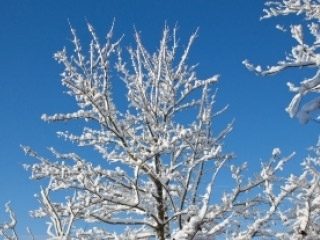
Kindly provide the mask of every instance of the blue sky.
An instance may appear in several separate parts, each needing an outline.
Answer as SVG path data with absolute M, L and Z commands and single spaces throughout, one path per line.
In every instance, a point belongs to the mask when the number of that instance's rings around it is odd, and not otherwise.
M 5 219 L 4 203 L 10 200 L 20 220 L 19 229 L 20 233 L 28 225 L 37 231 L 39 221 L 28 219 L 28 211 L 38 206 L 33 194 L 39 192 L 39 183 L 28 179 L 30 173 L 23 170 L 22 164 L 30 161 L 19 148 L 20 144 L 29 145 L 42 154 L 47 155 L 46 147 L 54 146 L 59 150 L 75 149 L 70 144 L 56 137 L 55 131 L 76 127 L 77 125 L 60 123 L 48 124 L 40 120 L 41 113 L 51 113 L 72 111 L 76 108 L 73 99 L 65 94 L 59 78 L 62 68 L 53 60 L 53 54 L 65 46 L 72 52 L 70 41 L 71 36 L 68 21 L 76 28 L 80 38 L 86 46 L 89 35 L 86 26 L 86 18 L 95 28 L 102 39 L 105 35 L 114 17 L 116 19 L 115 30 L 116 37 L 125 34 L 123 45 L 134 44 L 133 33 L 134 25 L 140 32 L 147 48 L 155 50 L 159 42 L 165 22 L 172 27 L 178 22 L 181 46 L 186 44 L 189 36 L 199 27 L 199 36 L 193 47 L 189 60 L 190 64 L 200 63 L 197 71 L 199 77 L 207 77 L 216 74 L 221 74 L 217 104 L 217 110 L 230 103 L 228 112 L 216 120 L 216 132 L 234 118 L 235 122 L 234 130 L 225 141 L 226 150 L 235 152 L 237 156 L 234 163 L 249 162 L 250 172 L 259 169 L 261 159 L 268 159 L 274 147 L 280 147 L 286 155 L 296 150 L 298 156 L 287 166 L 290 171 L 299 171 L 301 158 L 305 156 L 307 147 L 316 143 L 318 135 L 318 124 L 312 123 L 303 126 L 295 119 L 291 119 L 284 110 L 292 98 L 286 86 L 287 81 L 299 82 L 312 73 L 296 70 L 288 71 L 275 76 L 264 78 L 257 76 L 250 72 L 241 64 L 242 60 L 247 59 L 256 64 L 271 65 L 284 58 L 285 52 L 289 52 L 294 42 L 289 35 L 275 29 L 277 22 L 288 26 L 302 18 L 288 17 L 259 21 L 265 1 L 259 0 L 131 0 L 37 0 L 30 1 L 18 0 L 0 0 L 0 6 L 0 81 L 1 85 L 0 106 L 1 111 L 0 128 L 0 219 Z

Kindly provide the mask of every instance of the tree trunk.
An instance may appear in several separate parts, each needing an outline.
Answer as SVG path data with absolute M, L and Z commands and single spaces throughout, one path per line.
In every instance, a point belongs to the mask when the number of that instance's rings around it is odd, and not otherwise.
M 157 190 L 157 196 L 156 201 L 157 199 L 157 203 L 158 219 L 161 221 L 158 223 L 157 234 L 157 239 L 160 240 L 164 240 L 170 238 L 170 231 L 168 227 L 165 223 L 168 218 L 167 213 L 166 199 L 166 194 L 164 191 L 165 189 L 159 179 L 155 183 Z M 161 175 L 160 164 L 160 156 L 156 154 L 155 158 L 156 166 L 156 171 L 159 176 Z
M 169 234 L 168 228 L 165 223 L 166 220 L 168 219 L 167 214 L 167 208 L 166 203 L 164 197 L 163 191 L 163 187 L 161 183 L 159 181 L 157 184 L 157 192 L 158 196 L 157 200 L 158 204 L 157 207 L 158 213 L 158 217 L 161 222 L 158 224 L 157 235 L 157 239 L 160 240 L 164 240 L 169 238 L 170 236 L 170 232 Z

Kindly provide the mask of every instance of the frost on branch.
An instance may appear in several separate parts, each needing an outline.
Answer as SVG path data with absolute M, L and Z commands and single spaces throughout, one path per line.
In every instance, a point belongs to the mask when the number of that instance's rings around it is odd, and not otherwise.
M 180 58 L 177 54 L 178 42 L 175 29 L 171 32 L 165 27 L 158 51 L 150 54 L 144 47 L 139 33 L 135 31 L 136 46 L 129 48 L 130 63 L 123 60 L 119 40 L 113 42 L 113 25 L 107 36 L 105 44 L 101 43 L 93 27 L 88 23 L 89 31 L 92 37 L 87 58 L 82 53 L 82 47 L 75 30 L 71 29 L 75 51 L 75 55 L 69 57 L 66 48 L 55 54 L 55 59 L 65 67 L 62 77 L 62 84 L 68 88 L 68 94 L 74 97 L 80 109 L 72 113 L 56 114 L 49 116 L 45 114 L 41 118 L 48 122 L 81 119 L 98 123 L 100 127 L 94 128 L 85 125 L 80 135 L 68 132 L 59 132 L 58 135 L 82 146 L 91 146 L 100 152 L 103 158 L 109 162 L 110 168 L 106 169 L 100 165 L 95 166 L 74 153 L 62 154 L 51 148 L 58 162 L 53 162 L 42 157 L 27 147 L 23 147 L 27 153 L 40 161 L 27 167 L 31 169 L 33 179 L 49 178 L 49 184 L 38 197 L 41 207 L 31 213 L 33 217 L 46 217 L 51 219 L 48 229 L 49 236 L 67 236 L 71 237 L 84 232 L 70 227 L 80 220 L 93 223 L 98 222 L 105 223 L 106 228 L 100 235 L 112 239 L 148 239 L 152 237 L 163 240 L 171 237 L 175 225 L 180 230 L 188 220 L 188 210 L 191 205 L 203 209 L 199 226 L 203 225 L 209 204 L 209 193 L 203 201 L 203 188 L 206 184 L 205 179 L 222 167 L 223 163 L 231 159 L 233 155 L 222 153 L 222 141 L 232 129 L 232 122 L 219 134 L 212 134 L 212 119 L 226 110 L 213 111 L 216 94 L 212 94 L 211 86 L 218 81 L 219 76 L 215 75 L 206 79 L 198 79 L 194 66 L 189 67 L 186 62 L 197 32 L 191 36 Z M 110 78 L 111 74 L 121 79 L 126 86 L 129 105 L 125 112 L 121 112 L 113 100 L 111 85 L 116 89 L 115 80 Z M 60 191 L 74 189 L 74 194 L 66 199 L 66 203 L 55 203 L 49 198 L 56 191 Z M 105 231 L 113 224 L 128 226 L 128 231 L 117 234 Z M 192 123 L 187 126 L 181 118 L 182 114 L 196 114 Z M 213 186 L 212 182 L 209 186 L 210 193 Z M 192 99 L 199 94 L 199 99 Z
M 10 218 L 10 222 L 7 222 L 0 224 L 0 236 L 3 236 L 5 240 L 17 240 L 18 238 L 15 228 L 17 223 L 17 219 L 13 211 L 10 206 L 10 202 L 8 202 L 7 204 L 6 202 L 5 209 L 7 213 L 8 213 Z
M 92 37 L 88 56 L 83 55 L 82 47 L 75 30 L 71 29 L 75 51 L 75 55 L 69 56 L 66 49 L 54 54 L 55 59 L 65 67 L 62 76 L 62 83 L 68 90 L 68 94 L 74 97 L 79 107 L 75 112 L 49 115 L 43 114 L 42 119 L 48 122 L 77 120 L 82 118 L 83 130 L 80 134 L 67 132 L 58 132 L 58 136 L 82 146 L 92 147 L 101 153 L 101 162 L 85 160 L 75 153 L 61 153 L 53 148 L 48 148 L 55 157 L 55 161 L 44 158 L 29 147 L 22 146 L 25 153 L 38 161 L 24 166 L 31 171 L 31 178 L 35 180 L 47 179 L 48 183 L 36 197 L 40 204 L 39 208 L 31 212 L 31 217 L 48 219 L 47 238 L 63 240 L 72 239 L 123 239 L 189 240 L 194 239 L 250 239 L 261 236 L 267 238 L 275 235 L 278 230 L 273 228 L 273 221 L 283 225 L 281 216 L 285 214 L 280 207 L 292 204 L 290 198 L 298 188 L 295 178 L 286 179 L 278 176 L 284 165 L 293 155 L 286 158 L 280 158 L 280 149 L 275 149 L 269 162 L 261 165 L 261 172 L 249 179 L 244 178 L 246 163 L 239 167 L 231 164 L 233 154 L 224 153 L 223 146 L 224 139 L 232 129 L 233 123 L 228 124 L 224 130 L 216 133 L 213 129 L 213 120 L 227 109 L 215 111 L 214 106 L 216 95 L 211 86 L 217 82 L 218 75 L 203 79 L 198 79 L 194 66 L 187 66 L 188 56 L 197 34 L 192 34 L 180 58 L 178 54 L 178 41 L 175 28 L 172 32 L 166 26 L 164 30 L 159 48 L 155 53 L 151 53 L 144 47 L 140 34 L 135 32 L 135 47 L 128 48 L 129 62 L 123 60 L 119 40 L 113 41 L 113 25 L 107 35 L 105 43 L 101 43 L 93 27 L 88 24 L 89 31 Z M 129 105 L 123 112 L 112 98 L 116 91 L 119 78 L 126 85 Z M 229 170 L 229 176 L 234 183 L 233 188 L 228 186 L 222 194 L 215 190 L 219 183 L 218 178 L 222 170 Z M 188 114 L 195 117 L 189 125 L 182 117 Z M 112 225 L 124 226 L 114 233 Z M 65 201 L 54 200 L 57 192 L 60 200 L 64 194 Z M 84 230 L 81 223 L 89 224 Z
M 303 172 L 299 177 L 291 176 L 288 180 L 298 186 L 297 190 L 291 195 L 290 204 L 287 209 L 281 209 L 279 216 L 284 225 L 287 229 L 286 231 L 277 233 L 277 238 L 286 240 L 295 239 L 301 240 L 304 239 L 319 239 L 320 233 L 320 223 L 319 219 L 320 209 L 320 196 L 319 198 L 320 190 L 320 149 L 319 144 L 315 147 L 311 147 L 310 150 L 312 151 L 314 156 L 309 156 L 302 162 Z
M 303 25 L 291 25 L 291 36 L 297 41 L 297 45 L 292 48 L 291 53 L 286 56 L 285 60 L 281 61 L 276 65 L 263 70 L 261 66 L 254 66 L 247 60 L 243 61 L 243 63 L 249 70 L 261 75 L 266 76 L 278 73 L 289 68 L 305 68 L 307 67 L 316 68 L 316 72 L 314 76 L 308 79 L 301 81 L 298 86 L 291 82 L 287 83 L 290 91 L 296 93 L 286 110 L 289 113 L 290 117 L 297 117 L 301 123 L 306 123 L 311 120 L 315 120 L 318 121 L 318 117 L 314 117 L 312 114 L 320 109 L 320 99 L 316 98 L 306 103 L 301 103 L 304 96 L 313 92 L 319 93 L 320 83 L 320 68 L 319 70 L 320 62 L 319 44 L 320 42 L 319 21 L 320 17 L 320 5 L 319 1 L 303 0 L 284 0 L 282 1 L 271 1 L 266 4 L 269 8 L 264 10 L 265 14 L 262 19 L 268 18 L 280 15 L 297 14 L 304 14 L 309 21 L 307 26 L 311 36 L 315 39 L 313 42 L 308 44 L 305 39 Z

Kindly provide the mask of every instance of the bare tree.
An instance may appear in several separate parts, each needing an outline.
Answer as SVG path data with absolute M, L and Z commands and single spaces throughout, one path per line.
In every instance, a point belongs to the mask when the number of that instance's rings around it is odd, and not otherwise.
M 65 49 L 55 54 L 55 59 L 64 66 L 62 81 L 69 94 L 75 98 L 79 108 L 76 112 L 41 116 L 43 120 L 49 122 L 79 120 L 84 124 L 83 131 L 78 135 L 67 132 L 59 132 L 58 135 L 81 146 L 90 146 L 99 151 L 102 157 L 100 165 L 88 161 L 73 153 L 60 153 L 54 149 L 49 148 L 56 158 L 54 162 L 41 156 L 29 147 L 23 146 L 24 152 L 39 161 L 24 166 L 32 172 L 32 179 L 48 179 L 48 185 L 42 189 L 38 197 L 41 207 L 31 213 L 32 217 L 49 219 L 47 232 L 49 239 L 157 239 L 161 240 L 170 239 L 180 240 L 187 239 L 250 239 L 257 237 L 272 239 L 280 231 L 272 224 L 277 223 L 284 228 L 285 222 L 282 216 L 287 214 L 285 206 L 292 206 L 294 196 L 306 174 L 299 178 L 292 176 L 286 179 L 277 174 L 294 154 L 280 159 L 280 149 L 274 149 L 270 162 L 261 164 L 261 172 L 245 180 L 243 175 L 246 168 L 246 163 L 239 167 L 231 164 L 233 154 L 223 153 L 223 140 L 232 129 L 232 122 L 218 134 L 213 134 L 213 119 L 226 110 L 213 111 L 216 94 L 212 94 L 211 86 L 219 81 L 217 75 L 204 80 L 198 79 L 194 66 L 189 67 L 186 62 L 197 33 L 192 34 L 180 58 L 178 58 L 178 42 L 175 27 L 171 33 L 168 27 L 164 28 L 159 48 L 153 55 L 144 47 L 139 32 L 135 32 L 136 48 L 129 48 L 129 64 L 122 59 L 120 40 L 113 41 L 113 24 L 104 44 L 100 43 L 94 28 L 88 24 L 92 39 L 89 45 L 89 53 L 87 58 L 82 53 L 82 48 L 75 30 L 71 28 L 75 53 L 69 58 Z M 111 85 L 116 89 L 116 81 L 122 79 L 127 89 L 127 97 L 129 104 L 125 111 L 121 111 L 113 99 Z M 220 171 L 235 182 L 234 186 L 227 187 L 223 192 L 215 191 L 215 187 L 222 183 L 217 180 Z M 17 239 L 6 234 L 4 230 L 14 230 L 16 218 L 10 209 L 12 222 L 1 228 L 0 234 L 7 239 Z M 56 192 L 67 195 L 64 202 L 55 202 L 52 196 Z M 127 227 L 121 232 L 109 231 L 110 225 L 119 225 Z M 82 221 L 94 224 L 91 229 L 83 229 L 77 224 Z M 189 114 L 194 117 L 190 124 L 182 118 Z M 306 228 L 299 228 L 298 234 L 302 235 Z M 108 163 L 106 168 L 101 166 L 105 161 Z M 94 223 L 105 223 L 98 227 Z

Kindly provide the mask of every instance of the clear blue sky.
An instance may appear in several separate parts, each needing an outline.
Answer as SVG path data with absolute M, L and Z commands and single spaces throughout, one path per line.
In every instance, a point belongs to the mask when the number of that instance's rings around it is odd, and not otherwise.
M 284 58 L 284 52 L 289 52 L 294 42 L 289 35 L 275 29 L 276 23 L 289 24 L 297 19 L 290 17 L 259 21 L 265 1 L 259 0 L 108 0 L 0 0 L 0 87 L 1 91 L 0 100 L 1 117 L 0 122 L 0 220 L 5 218 L 4 203 L 10 200 L 20 220 L 19 227 L 21 233 L 28 224 L 37 232 L 39 220 L 29 220 L 27 212 L 39 206 L 32 194 L 39 192 L 39 183 L 28 180 L 29 172 L 23 171 L 22 164 L 30 161 L 19 148 L 20 144 L 28 145 L 47 156 L 46 147 L 54 146 L 59 150 L 68 150 L 71 144 L 56 138 L 55 131 L 76 127 L 68 124 L 48 124 L 41 121 L 41 114 L 71 111 L 76 108 L 73 99 L 65 94 L 59 78 L 62 68 L 53 59 L 52 54 L 66 46 L 71 53 L 68 19 L 78 33 L 85 46 L 89 37 L 86 26 L 86 18 L 95 28 L 102 39 L 105 35 L 114 17 L 116 21 L 116 35 L 125 34 L 124 45 L 134 44 L 133 36 L 133 25 L 141 32 L 144 42 L 149 49 L 155 49 L 158 44 L 165 21 L 171 26 L 178 22 L 181 43 L 186 45 L 189 35 L 200 26 L 199 36 L 192 50 L 189 60 L 189 64 L 200 63 L 197 75 L 205 77 L 221 73 L 217 105 L 217 109 L 230 104 L 228 112 L 216 120 L 217 130 L 235 118 L 235 129 L 225 141 L 226 149 L 237 154 L 236 162 L 249 161 L 249 168 L 253 171 L 258 170 L 261 159 L 268 159 L 274 147 L 280 147 L 286 155 L 296 150 L 298 155 L 287 167 L 293 171 L 299 171 L 301 158 L 305 153 L 305 149 L 317 141 L 319 124 L 300 125 L 296 119 L 291 119 L 284 110 L 292 97 L 285 83 L 289 81 L 300 81 L 308 73 L 297 71 L 289 71 L 272 77 L 264 78 L 255 75 L 247 70 L 241 63 L 246 58 L 257 64 L 268 65 Z

